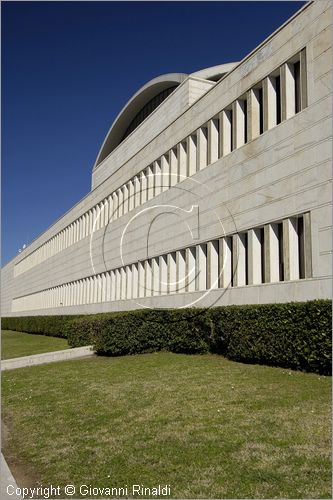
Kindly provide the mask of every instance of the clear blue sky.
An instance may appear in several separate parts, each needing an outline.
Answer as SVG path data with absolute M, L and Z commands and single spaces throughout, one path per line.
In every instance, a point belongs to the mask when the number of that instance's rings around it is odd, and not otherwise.
M 115 117 L 126 102 L 139 88 L 153 77 L 170 72 L 191 72 L 218 64 L 240 60 L 302 6 L 305 2 L 199 2 L 2 2 L 2 264 L 16 255 L 24 243 L 29 243 L 72 206 L 90 190 L 92 167 L 102 142 Z

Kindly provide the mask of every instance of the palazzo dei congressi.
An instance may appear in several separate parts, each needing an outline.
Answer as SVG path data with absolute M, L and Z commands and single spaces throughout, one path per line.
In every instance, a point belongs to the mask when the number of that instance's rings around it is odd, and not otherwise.
M 331 1 L 315 1 L 307 4 L 241 62 L 224 64 L 190 74 L 167 74 L 151 80 L 131 98 L 115 120 L 103 143 L 92 171 L 92 191 L 5 266 L 2 272 L 2 312 L 3 316 L 24 315 L 92 313 L 148 307 L 177 307 L 298 301 L 331 297 L 331 62 Z

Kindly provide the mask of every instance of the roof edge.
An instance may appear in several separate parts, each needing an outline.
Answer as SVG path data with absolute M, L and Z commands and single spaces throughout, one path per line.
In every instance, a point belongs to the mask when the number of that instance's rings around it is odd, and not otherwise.
M 93 168 L 93 172 L 101 164 L 119 143 L 120 137 L 124 129 L 124 128 L 140 109 L 142 107 L 159 92 L 167 88 L 173 84 L 180 84 L 187 79 L 189 75 L 184 73 L 167 73 L 154 78 L 141 87 L 127 102 L 123 107 L 113 122 L 106 136 L 98 153 Z

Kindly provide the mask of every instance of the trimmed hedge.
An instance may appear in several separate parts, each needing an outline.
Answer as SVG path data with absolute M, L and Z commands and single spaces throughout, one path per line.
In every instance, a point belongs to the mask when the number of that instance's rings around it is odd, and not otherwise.
M 91 344 L 99 355 L 115 356 L 167 350 L 172 352 L 193 354 L 209 352 L 221 354 L 232 360 L 244 362 L 271 365 L 324 374 L 331 374 L 331 301 L 325 300 L 280 304 L 250 305 L 218 307 L 207 309 L 151 309 L 81 316 L 7 318 L 3 318 L 3 328 L 43 333 L 43 327 L 47 335 L 55 335 L 55 331 L 68 338 L 69 344 L 74 347 Z M 12 319 L 17 321 L 14 329 Z
M 155 309 L 153 310 L 140 310 L 84 317 L 74 321 L 69 326 L 68 341 L 71 346 L 79 346 L 92 343 L 97 354 L 115 356 L 167 350 L 172 352 L 193 354 L 209 352 L 211 343 L 211 327 L 205 314 L 198 314 L 198 310 L 165 310 Z
M 13 317 L 5 317 L 1 318 L 1 328 L 4 330 L 10 330 L 56 337 L 67 338 L 67 327 L 68 323 L 75 319 L 82 317 L 82 315 L 63 315 L 61 316 L 35 316 Z
M 230 359 L 243 362 L 263 364 L 325 374 L 331 374 L 332 356 L 332 318 L 331 301 L 325 300 L 280 304 L 232 306 L 210 310 L 210 317 L 215 327 L 216 350 Z
M 263 364 L 325 374 L 331 374 L 331 302 L 327 300 L 320 300 L 300 303 L 272 304 L 218 307 L 210 309 L 156 310 L 143 310 L 83 317 L 71 323 L 68 338 L 70 345 L 75 346 L 92 343 L 97 354 L 115 356 L 165 350 L 181 353 L 198 353 L 211 352 L 221 354 L 232 360 L 250 363 Z

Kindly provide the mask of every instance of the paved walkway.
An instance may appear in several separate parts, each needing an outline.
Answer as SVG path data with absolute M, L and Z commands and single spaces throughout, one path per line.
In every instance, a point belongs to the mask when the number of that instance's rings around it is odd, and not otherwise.
M 94 355 L 94 353 L 91 346 L 84 346 L 86 347 L 81 347 L 57 351 L 50 352 L 28 356 L 10 359 L 1 361 L 1 371 L 15 369 L 23 367 L 32 366 L 48 363 L 56 362 L 64 360 L 75 359 L 84 357 Z
M 18 495 L 9 495 L 7 492 L 7 486 L 10 485 L 14 487 L 10 489 L 10 493 L 13 493 L 17 487 L 16 482 L 10 470 L 4 457 L 1 452 L 0 473 L 0 496 L 1 500 L 9 500 L 7 499 L 16 500 L 20 500 L 23 498 Z

